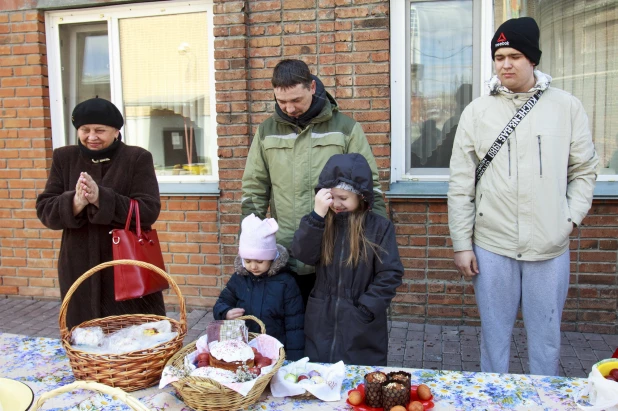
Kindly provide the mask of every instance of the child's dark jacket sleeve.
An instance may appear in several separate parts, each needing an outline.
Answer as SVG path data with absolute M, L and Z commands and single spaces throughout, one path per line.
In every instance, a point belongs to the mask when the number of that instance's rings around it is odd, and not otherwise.
M 219 297 L 213 308 L 213 316 L 215 320 L 225 320 L 226 315 L 229 310 L 236 307 L 238 302 L 237 293 L 237 288 L 242 285 L 240 280 L 240 276 L 236 273 L 231 277 L 226 286 L 221 292 Z
M 286 359 L 293 361 L 299 360 L 304 357 L 304 347 L 305 343 L 304 326 L 304 306 L 300 290 L 295 279 L 291 276 L 287 276 L 284 299 L 285 319 L 286 347 L 285 345 L 286 355 Z
M 324 219 L 313 212 L 302 217 L 299 227 L 295 232 L 291 247 L 291 255 L 305 264 L 312 265 L 317 265 L 321 259 L 322 238 L 325 226 Z

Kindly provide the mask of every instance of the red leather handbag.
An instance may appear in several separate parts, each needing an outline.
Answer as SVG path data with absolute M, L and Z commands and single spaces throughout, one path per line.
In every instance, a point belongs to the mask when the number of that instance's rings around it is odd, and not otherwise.
M 165 271 L 162 253 L 156 230 L 142 231 L 140 221 L 139 206 L 137 200 L 131 199 L 130 206 L 124 229 L 112 229 L 112 240 L 113 260 L 120 260 L 124 259 L 141 261 L 153 264 Z M 169 288 L 167 280 L 146 268 L 129 265 L 114 265 L 115 301 L 120 301 L 137 298 Z M 130 226 L 133 210 L 135 210 L 136 218 L 136 232 L 130 231 Z

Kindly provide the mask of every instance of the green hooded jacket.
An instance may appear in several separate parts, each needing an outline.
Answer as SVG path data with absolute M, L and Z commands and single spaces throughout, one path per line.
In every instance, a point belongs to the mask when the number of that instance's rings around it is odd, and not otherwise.
M 330 94 L 326 93 L 328 98 L 321 112 L 303 129 L 285 120 L 275 113 L 260 125 L 252 142 L 242 180 L 242 218 L 252 213 L 264 219 L 270 205 L 270 215 L 279 223 L 279 230 L 276 235 L 278 243 L 289 249 L 295 232 L 298 228 L 301 218 L 313 210 L 315 193 L 314 189 L 318 182 L 319 175 L 327 161 L 333 154 L 358 153 L 364 156 L 370 165 L 373 177 L 374 203 L 373 211 L 386 217 L 385 205 L 379 183 L 377 165 L 369 144 L 359 123 L 339 111 L 336 101 Z M 291 270 L 301 275 L 316 272 L 314 267 L 305 265 L 290 257 Z

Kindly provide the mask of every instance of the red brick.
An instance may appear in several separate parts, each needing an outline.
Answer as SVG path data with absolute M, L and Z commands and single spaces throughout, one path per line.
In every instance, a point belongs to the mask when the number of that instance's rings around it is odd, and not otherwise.
M 276 12 L 264 13 L 256 13 L 251 15 L 249 19 L 249 24 L 253 25 L 254 24 L 272 23 L 281 21 L 281 11 L 274 11 Z
M 299 35 L 295 36 L 291 36 L 284 38 L 284 43 L 286 46 L 295 45 L 304 45 L 306 44 L 313 45 L 317 43 L 317 39 L 315 35 Z M 279 45 L 280 43 L 279 44 L 275 44 L 275 45 Z
M 315 8 L 317 4 L 316 0 L 285 0 L 282 5 L 284 10 L 296 9 L 300 9 Z
M 26 44 L 22 45 L 13 45 L 12 50 L 13 55 L 34 54 L 43 54 L 45 51 L 45 45 L 41 44 Z
M 316 17 L 316 12 L 313 10 L 307 10 L 303 11 L 283 11 L 283 21 L 287 22 L 292 21 L 314 21 Z
M 245 1 L 238 1 L 226 0 L 225 2 L 219 3 L 214 5 L 214 10 L 216 14 L 225 14 L 238 13 L 242 11 L 245 6 Z
M 43 33 L 26 33 L 24 37 L 24 41 L 27 43 L 40 43 L 45 44 L 45 39 L 46 41 L 45 34 Z M 45 54 L 46 50 L 47 49 L 42 49 Z
M 23 66 L 21 67 L 16 67 L 13 69 L 16 76 L 20 76 L 41 75 L 47 75 L 47 69 L 40 66 Z
M 4 98 L 2 101 L 2 106 L 5 108 L 24 107 L 28 107 L 29 105 L 29 100 L 26 98 Z M 4 84 L 4 80 L 3 78 L 3 83 L 1 84 Z
M 40 287 L 54 287 L 56 286 L 55 281 L 54 279 L 48 278 L 33 278 L 29 280 L 29 286 Z
M 277 47 L 281 45 L 282 43 L 280 38 L 278 37 L 258 37 L 249 40 L 249 46 L 254 48 L 265 47 Z M 315 42 L 315 37 L 314 40 Z
M 49 93 L 48 89 L 40 87 L 24 87 L 22 88 L 17 88 L 16 91 L 15 95 L 18 97 L 32 97 L 45 96 L 49 95 Z
M 337 18 L 340 19 L 366 17 L 370 14 L 369 12 L 369 8 L 365 7 L 355 7 L 351 8 L 338 8 L 335 13 Z
M 36 287 L 24 287 L 20 290 L 20 294 L 24 296 L 39 297 L 43 297 L 45 294 L 45 290 L 44 288 Z
M 44 108 L 40 107 L 42 108 L 21 108 L 17 110 L 18 116 L 21 117 L 31 118 L 34 117 L 42 117 L 44 116 L 49 117 L 50 115 L 50 111 L 48 108 Z
M 38 21 L 43 22 L 44 20 L 44 15 L 42 12 L 36 11 L 26 11 L 24 15 L 24 20 L 29 21 Z
M 186 278 L 186 282 L 188 285 L 211 286 L 213 287 L 218 285 L 218 283 L 217 278 L 209 276 L 198 275 L 196 276 L 188 275 L 184 278 Z
M 0 66 L 5 66 L 3 67 L 12 66 L 22 66 L 26 64 L 26 57 L 22 56 L 12 56 L 8 57 L 0 57 Z
M 40 22 L 25 22 L 23 23 L 15 23 L 11 25 L 11 30 L 13 33 L 26 32 L 45 32 L 44 24 Z
M 15 295 L 19 294 L 19 289 L 17 286 L 1 285 L 0 286 L 0 295 Z

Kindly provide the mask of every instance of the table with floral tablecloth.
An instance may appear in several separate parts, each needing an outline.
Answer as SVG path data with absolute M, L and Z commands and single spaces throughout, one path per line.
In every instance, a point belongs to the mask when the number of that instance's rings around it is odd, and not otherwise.
M 586 384 L 586 379 L 562 377 L 548 377 L 513 374 L 495 374 L 470 372 L 404 369 L 412 374 L 412 384 L 424 383 L 431 387 L 434 396 L 435 410 L 579 410 L 572 397 Z M 35 395 L 35 399 L 43 393 L 75 381 L 69 363 L 59 340 L 0 333 L 0 376 L 20 381 L 31 387 Z M 348 391 L 361 383 L 364 375 L 372 370 L 381 369 L 387 372 L 402 369 L 360 366 L 346 366 L 346 376 L 342 388 L 342 400 L 337 402 L 323 402 L 318 400 L 272 397 L 267 389 L 258 403 L 251 406 L 248 410 L 351 410 L 345 402 Z M 106 395 L 83 391 L 77 391 L 52 398 L 45 403 L 45 410 L 68 410 L 72 409 L 89 410 L 99 409 L 112 410 L 128 410 L 128 407 Z M 191 410 L 177 397 L 173 388 L 169 386 L 162 390 L 155 387 L 131 393 L 152 410 Z

